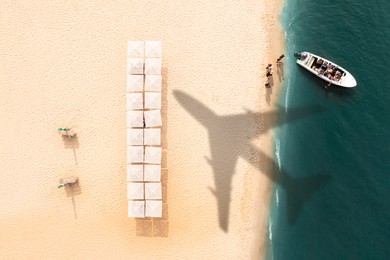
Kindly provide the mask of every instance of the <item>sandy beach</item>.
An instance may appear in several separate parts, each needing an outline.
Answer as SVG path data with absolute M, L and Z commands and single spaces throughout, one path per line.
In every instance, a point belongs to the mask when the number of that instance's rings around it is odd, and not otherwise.
M 0 259 L 261 259 L 265 251 L 268 228 L 267 223 L 271 184 L 267 176 L 270 167 L 262 161 L 259 152 L 273 158 L 272 118 L 263 114 L 274 110 L 282 79 L 274 72 L 274 87 L 265 89 L 265 68 L 271 61 L 276 72 L 275 60 L 284 51 L 284 37 L 278 20 L 282 3 L 262 0 L 216 1 L 73 1 L 2 1 L 0 9 L 0 25 L 2 32 L 0 43 L 0 122 L 3 129 L 0 139 L 0 176 L 3 184 L 0 193 Z M 127 216 L 126 181 L 126 112 L 125 105 L 127 40 L 161 40 L 163 45 L 164 127 L 164 170 L 165 176 L 164 201 L 167 211 L 163 220 L 153 220 L 154 231 L 147 225 Z M 57 189 L 58 179 L 73 175 L 79 177 L 79 184 L 72 189 Z M 70 127 L 77 132 L 77 138 L 70 140 L 62 139 L 56 131 L 58 127 Z

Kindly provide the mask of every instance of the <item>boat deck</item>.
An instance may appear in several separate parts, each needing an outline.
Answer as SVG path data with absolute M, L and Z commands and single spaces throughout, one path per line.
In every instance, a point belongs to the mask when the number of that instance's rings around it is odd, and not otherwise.
M 340 81 L 341 77 L 346 74 L 345 73 L 345 72 L 337 66 L 327 61 L 325 61 L 316 57 L 312 57 L 312 62 L 308 63 L 311 69 L 333 81 Z

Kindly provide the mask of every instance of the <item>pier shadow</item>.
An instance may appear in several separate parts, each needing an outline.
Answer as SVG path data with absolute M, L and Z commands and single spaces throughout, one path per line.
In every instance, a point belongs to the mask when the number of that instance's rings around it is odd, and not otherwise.
M 257 147 L 251 143 L 253 139 L 257 138 L 274 127 L 293 122 L 322 112 L 323 108 L 319 106 L 312 106 L 293 108 L 289 108 L 288 113 L 287 121 L 275 120 L 278 111 L 267 112 L 263 113 L 248 111 L 246 113 L 220 116 L 215 113 L 200 102 L 185 93 L 181 91 L 174 91 L 174 96 L 184 109 L 189 113 L 201 124 L 208 130 L 211 158 L 205 157 L 213 170 L 214 180 L 214 187 L 209 187 L 209 189 L 216 198 L 217 202 L 219 222 L 219 226 L 224 232 L 228 232 L 228 228 L 233 175 L 235 174 L 236 163 L 238 158 L 243 158 L 260 171 L 262 170 L 260 162 L 270 164 L 274 170 L 265 173 L 270 180 L 285 189 L 287 194 L 287 201 L 288 219 L 290 224 L 294 224 L 303 205 L 317 189 L 329 182 L 331 178 L 329 174 L 321 175 L 309 176 L 301 178 L 294 178 L 283 168 L 279 170 L 276 162 L 265 154 Z
M 77 219 L 77 210 L 75 200 L 75 196 L 82 194 L 79 182 L 79 179 L 76 183 L 69 185 L 67 185 L 63 188 L 65 188 L 66 194 L 68 198 L 70 197 L 72 201 L 73 208 L 74 214 L 74 218 Z

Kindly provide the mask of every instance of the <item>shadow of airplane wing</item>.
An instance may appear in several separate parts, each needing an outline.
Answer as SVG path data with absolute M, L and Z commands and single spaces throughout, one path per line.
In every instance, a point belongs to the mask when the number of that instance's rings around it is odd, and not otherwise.
M 287 195 L 287 214 L 289 224 L 294 225 L 304 204 L 311 199 L 312 194 L 326 184 L 331 180 L 331 174 L 322 174 L 313 176 L 309 176 L 300 178 L 292 178 L 286 174 L 282 174 L 281 178 L 284 183 L 283 187 L 286 191 Z
M 202 103 L 187 94 L 183 92 L 178 90 L 173 90 L 173 94 L 183 108 L 199 121 L 203 126 L 208 127 L 207 122 L 208 122 L 210 118 L 217 118 L 216 114 Z
M 236 121 L 243 120 L 243 117 L 253 117 L 256 124 L 261 125 L 261 128 L 259 127 L 255 137 L 264 133 L 273 128 L 305 118 L 315 114 L 318 114 L 324 111 L 323 107 L 319 105 L 313 105 L 307 106 L 289 108 L 286 112 L 284 107 L 280 107 L 276 110 L 267 112 L 248 112 L 244 114 L 234 115 L 228 117 L 234 117 L 229 120 Z
M 316 114 L 324 111 L 324 108 L 319 105 L 306 106 L 290 108 L 284 113 L 281 114 L 279 111 L 284 111 L 285 107 L 280 107 L 276 110 L 268 112 L 254 112 L 248 111 L 245 113 L 233 115 L 218 116 L 211 110 L 204 105 L 204 104 L 185 93 L 178 90 L 174 90 L 173 93 L 175 97 L 179 102 L 183 108 L 199 121 L 204 126 L 208 128 L 212 127 L 209 124 L 214 121 L 207 119 L 214 118 L 220 118 L 224 121 L 229 122 L 227 125 L 237 122 L 248 122 L 253 118 L 257 124 L 262 123 L 262 128 L 257 128 L 261 131 L 256 132 L 256 136 L 266 132 L 271 128 L 285 124 L 293 122 L 308 116 Z M 227 129 L 220 129 L 221 132 Z
M 279 171 L 279 165 L 275 161 L 253 145 L 251 145 L 251 151 L 255 151 L 260 157 L 261 164 L 271 165 L 271 170 L 265 173 L 268 178 L 275 183 L 279 185 L 286 191 L 287 201 L 287 208 L 288 220 L 289 224 L 294 224 L 305 202 L 309 200 L 314 192 L 319 189 L 326 184 L 331 180 L 331 174 L 323 174 L 312 176 L 308 176 L 300 178 L 293 178 L 285 171 L 282 166 Z M 251 158 L 245 158 L 245 159 L 261 171 L 260 164 L 256 164 Z

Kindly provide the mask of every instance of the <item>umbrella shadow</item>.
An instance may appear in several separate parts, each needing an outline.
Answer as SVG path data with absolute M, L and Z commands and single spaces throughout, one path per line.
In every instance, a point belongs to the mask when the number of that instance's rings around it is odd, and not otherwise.
M 74 212 L 74 218 L 76 219 L 78 218 L 77 214 L 77 210 L 75 201 L 75 197 L 76 195 L 80 195 L 82 192 L 80 187 L 79 180 L 77 182 L 73 184 L 69 184 L 64 187 L 66 192 L 67 197 L 69 197 L 71 198 Z
M 279 120 L 275 120 L 278 111 L 274 111 L 262 113 L 249 111 L 241 114 L 219 116 L 200 102 L 185 93 L 181 91 L 174 91 L 174 95 L 183 108 L 208 130 L 209 139 L 211 154 L 211 158 L 205 157 L 213 170 L 214 180 L 214 187 L 209 187 L 209 189 L 216 198 L 218 207 L 219 225 L 224 232 L 228 232 L 232 183 L 232 179 L 236 169 L 236 163 L 238 158 L 243 158 L 259 170 L 262 170 L 259 160 L 260 161 L 270 164 L 274 170 L 266 173 L 266 176 L 273 182 L 281 186 L 286 190 L 288 199 L 287 198 L 288 219 L 290 224 L 294 224 L 298 216 L 301 209 L 312 193 L 328 182 L 331 178 L 329 174 L 310 176 L 297 179 L 288 174 L 283 168 L 277 171 L 278 167 L 274 160 L 265 154 L 250 142 L 274 127 L 284 124 L 288 124 L 303 118 L 317 114 L 323 111 L 323 108 L 319 106 L 310 106 L 294 108 L 289 108 L 287 121 Z
M 78 162 L 77 158 L 76 149 L 80 148 L 79 147 L 79 142 L 78 135 L 77 135 L 70 138 L 66 136 L 62 136 L 62 137 L 64 144 L 65 149 L 72 149 L 74 157 L 76 167 L 77 165 L 78 167 Z
M 168 205 L 167 200 L 167 185 L 168 173 L 167 169 L 162 169 L 161 172 L 162 196 L 162 218 L 154 218 L 150 217 L 142 218 L 136 218 L 136 236 L 147 237 L 168 237 L 169 233 Z

